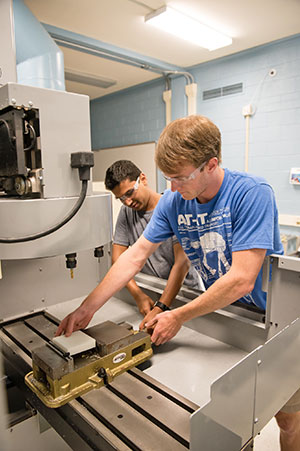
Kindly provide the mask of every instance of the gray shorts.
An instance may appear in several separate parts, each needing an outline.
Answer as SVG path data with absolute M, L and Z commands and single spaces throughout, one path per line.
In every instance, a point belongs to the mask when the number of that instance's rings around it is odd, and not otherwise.
M 288 401 L 280 410 L 281 411 L 287 413 L 294 413 L 300 411 L 300 389 L 298 389 L 294 394 Z

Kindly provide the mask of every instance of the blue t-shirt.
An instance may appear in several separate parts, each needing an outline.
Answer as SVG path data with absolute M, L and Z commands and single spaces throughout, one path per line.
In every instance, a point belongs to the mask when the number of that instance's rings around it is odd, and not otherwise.
M 196 198 L 191 200 L 184 200 L 179 193 L 167 190 L 160 200 L 148 225 L 144 232 L 145 238 L 154 243 L 163 241 L 172 235 L 176 235 L 192 264 L 201 276 L 206 288 L 210 286 L 230 269 L 232 261 L 232 252 L 257 248 L 266 249 L 268 255 L 274 253 L 279 254 L 283 253 L 278 223 L 278 213 L 272 188 L 263 178 L 258 177 L 244 173 L 232 171 L 225 169 L 223 182 L 216 196 L 208 202 L 203 204 L 199 203 Z M 262 290 L 262 269 L 257 278 L 253 291 L 239 300 L 244 303 L 253 304 L 262 309 L 266 307 L 266 294 Z

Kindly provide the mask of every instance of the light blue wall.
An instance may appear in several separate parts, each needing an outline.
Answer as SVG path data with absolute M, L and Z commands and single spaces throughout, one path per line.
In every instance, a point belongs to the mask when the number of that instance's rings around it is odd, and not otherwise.
M 144 84 L 113 94 L 91 101 L 91 115 L 92 147 L 94 150 L 125 145 L 156 141 L 165 125 L 164 103 L 162 99 L 162 95 L 165 88 L 165 82 L 161 79 L 154 82 Z
M 300 186 L 289 185 L 289 172 L 291 167 L 300 167 L 300 34 L 291 38 L 279 41 L 206 63 L 189 69 L 198 85 L 198 98 L 197 103 L 198 113 L 209 117 L 218 125 L 222 133 L 223 147 L 223 166 L 231 169 L 244 170 L 245 120 L 242 114 L 242 108 L 253 100 L 252 104 L 256 107 L 256 113 L 250 118 L 249 172 L 264 176 L 274 188 L 280 213 L 300 215 Z M 91 102 L 92 132 L 93 149 L 123 145 L 156 140 L 164 125 L 164 104 L 161 97 L 164 87 L 163 81 L 158 81 L 138 86 Z M 184 91 L 185 80 L 181 77 L 172 81 L 172 119 L 186 115 L 186 103 Z M 243 85 L 243 93 L 202 101 L 202 91 L 241 82 Z M 268 75 L 270 69 L 275 69 L 277 73 L 274 78 Z

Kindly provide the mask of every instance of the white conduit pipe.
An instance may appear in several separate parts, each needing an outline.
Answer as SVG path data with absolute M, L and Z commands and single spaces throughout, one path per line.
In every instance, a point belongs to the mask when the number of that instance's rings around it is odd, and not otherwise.
M 163 92 L 163 99 L 165 103 L 165 111 L 166 125 L 168 125 L 171 121 L 171 104 L 172 92 L 171 90 L 167 90 Z
M 195 83 L 190 83 L 192 84 L 187 84 L 185 87 L 185 93 L 187 97 L 188 101 L 188 116 L 193 115 L 197 113 L 197 84 Z
M 246 127 L 245 146 L 245 164 L 244 168 L 245 172 L 248 172 L 249 153 L 249 140 L 250 122 L 250 115 L 246 115 L 245 118 L 246 123 Z
M 165 117 L 166 125 L 168 125 L 171 121 L 171 106 L 172 92 L 171 90 L 167 90 L 163 92 L 163 99 L 165 103 Z M 167 180 L 166 186 L 167 184 L 167 189 L 170 189 L 171 187 L 170 181 L 169 183 Z
M 254 101 L 258 95 L 265 81 L 267 76 L 274 77 L 277 73 L 276 69 L 270 69 L 268 73 L 266 73 L 258 85 L 250 102 L 250 103 L 243 107 L 242 113 L 245 118 L 246 122 L 245 151 L 245 157 L 244 168 L 245 172 L 248 172 L 249 154 L 249 145 L 250 123 L 250 117 L 254 115 L 257 109 L 254 105 Z

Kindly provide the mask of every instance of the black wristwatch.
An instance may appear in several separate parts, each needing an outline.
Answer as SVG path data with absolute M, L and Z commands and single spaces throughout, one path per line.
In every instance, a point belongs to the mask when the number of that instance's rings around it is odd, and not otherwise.
M 171 309 L 166 305 L 163 303 L 159 301 L 156 301 L 154 305 L 155 308 L 156 306 L 160 308 L 162 311 L 166 311 Z

